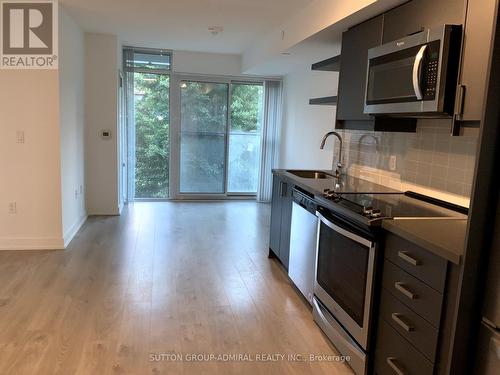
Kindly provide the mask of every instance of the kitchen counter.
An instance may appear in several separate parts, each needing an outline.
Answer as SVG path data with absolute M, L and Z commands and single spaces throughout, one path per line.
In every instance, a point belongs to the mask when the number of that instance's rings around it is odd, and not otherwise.
M 464 250 L 467 220 L 465 215 L 457 214 L 460 218 L 447 219 L 443 218 L 434 219 L 430 218 L 423 218 L 387 219 L 382 221 L 382 228 L 420 246 L 445 259 L 456 264 L 460 264 Z M 328 207 L 330 201 L 323 199 L 324 189 L 330 189 L 339 193 L 382 194 L 400 193 L 402 192 L 369 181 L 349 176 L 341 176 L 341 186 L 336 186 L 337 179 L 319 179 L 303 178 L 281 169 L 277 169 L 272 172 L 308 192 Z M 328 174 L 332 171 L 323 171 Z
M 383 220 L 382 227 L 386 230 L 420 246 L 425 249 L 447 260 L 459 265 L 464 252 L 467 223 L 467 219 L 396 219 L 394 220 Z
M 401 193 L 400 191 L 390 188 L 365 180 L 345 175 L 341 176 L 340 180 L 336 178 L 320 179 L 302 178 L 282 169 L 274 169 L 273 173 L 292 182 L 303 189 L 317 196 L 323 196 L 324 190 L 329 189 L 336 191 L 338 193 L 363 193 L 367 194 L 372 193 L 382 194 Z M 323 172 L 331 174 L 331 171 L 325 171 Z M 337 186 L 337 182 L 340 182 L 340 186 Z

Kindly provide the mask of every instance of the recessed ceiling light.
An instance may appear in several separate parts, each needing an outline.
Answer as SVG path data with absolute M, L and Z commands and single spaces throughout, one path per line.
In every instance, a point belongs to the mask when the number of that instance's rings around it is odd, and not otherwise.
M 221 26 L 209 26 L 208 29 L 209 32 L 214 36 L 218 35 L 219 33 L 223 32 L 224 28 Z

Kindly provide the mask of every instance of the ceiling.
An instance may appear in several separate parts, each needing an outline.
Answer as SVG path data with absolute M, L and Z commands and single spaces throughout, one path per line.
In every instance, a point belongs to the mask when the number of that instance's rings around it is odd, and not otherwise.
M 59 1 L 72 17 L 83 27 L 85 31 L 116 34 L 124 44 L 171 49 L 207 52 L 240 54 L 257 39 L 284 22 L 292 15 L 316 0 L 139 0 L 61 0 Z M 214 36 L 207 30 L 211 26 L 222 26 L 224 31 Z
M 297 70 L 304 71 L 304 67 L 310 68 L 311 64 L 340 54 L 341 50 L 341 40 L 342 32 L 345 28 L 342 22 L 339 26 L 335 25 L 324 30 L 304 40 L 290 48 L 280 53 L 255 67 L 247 72 L 251 74 L 277 76 L 287 74 Z

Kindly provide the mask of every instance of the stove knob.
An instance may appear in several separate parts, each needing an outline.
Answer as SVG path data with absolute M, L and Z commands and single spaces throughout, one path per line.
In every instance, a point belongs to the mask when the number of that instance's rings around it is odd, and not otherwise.
M 382 215 L 381 210 L 377 209 L 374 209 L 372 212 L 372 218 L 380 218 Z
M 373 208 L 371 207 L 366 207 L 364 208 L 363 209 L 363 214 L 368 217 L 370 217 L 371 216 L 373 212 Z

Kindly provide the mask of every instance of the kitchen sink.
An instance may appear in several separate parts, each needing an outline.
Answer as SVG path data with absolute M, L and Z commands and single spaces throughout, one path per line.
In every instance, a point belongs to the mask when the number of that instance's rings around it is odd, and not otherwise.
M 287 172 L 299 177 L 303 178 L 312 179 L 330 179 L 335 178 L 335 176 L 321 171 L 307 170 L 287 170 Z

